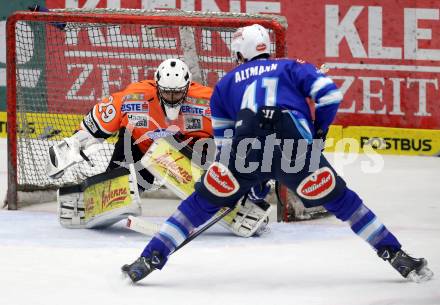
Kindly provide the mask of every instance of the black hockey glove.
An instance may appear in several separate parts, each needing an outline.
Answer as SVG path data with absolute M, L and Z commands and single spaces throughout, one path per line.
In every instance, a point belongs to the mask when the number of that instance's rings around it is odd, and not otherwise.
M 324 131 L 323 129 L 316 129 L 315 136 L 314 138 L 316 139 L 320 139 L 324 142 L 326 141 L 327 133 L 328 133 L 328 129 Z
M 198 137 L 190 137 L 186 136 L 179 132 L 172 137 L 178 142 L 181 143 L 185 141 L 189 138 L 192 140 L 184 147 L 179 150 L 188 158 L 192 159 L 194 153 L 200 155 L 200 159 L 201 165 L 205 164 L 207 162 L 211 163 L 214 159 L 215 155 L 215 149 L 211 148 L 216 146 L 212 142 L 212 145 L 203 145 L 202 151 L 193 152 L 193 148 L 195 143 L 199 140 L 214 141 L 211 137 L 202 138 Z
M 326 130 L 321 129 L 323 128 L 315 127 L 315 134 L 314 139 L 317 140 L 321 140 L 322 142 L 321 151 L 323 151 L 325 147 L 325 143 L 328 132 L 328 129 Z

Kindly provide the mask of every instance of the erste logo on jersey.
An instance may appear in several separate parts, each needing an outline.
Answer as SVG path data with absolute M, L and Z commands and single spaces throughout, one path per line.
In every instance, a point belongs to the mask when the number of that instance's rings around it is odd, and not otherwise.
M 181 106 L 181 112 L 184 114 L 188 114 L 204 116 L 210 116 L 211 114 L 210 108 L 208 107 L 199 106 L 193 105 L 185 104 Z
M 121 110 L 123 113 L 132 112 L 149 112 L 149 104 L 146 102 L 133 102 L 129 101 L 131 102 L 124 102 L 122 105 Z
M 239 185 L 236 179 L 232 174 L 227 167 L 220 163 L 214 162 L 209 168 L 205 175 L 204 180 L 204 185 L 210 192 L 219 197 L 225 197 L 230 196 L 236 193 L 239 189 Z
M 333 172 L 329 167 L 324 167 L 319 169 L 304 179 L 297 188 L 298 195 L 306 199 L 313 200 L 321 199 L 333 191 L 336 185 L 336 180 Z

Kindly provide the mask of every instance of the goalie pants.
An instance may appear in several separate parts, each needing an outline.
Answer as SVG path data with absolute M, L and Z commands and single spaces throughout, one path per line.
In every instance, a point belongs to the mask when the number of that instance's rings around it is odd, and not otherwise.
M 225 176 L 219 175 L 211 179 L 205 177 L 210 174 L 211 167 L 196 185 L 196 191 L 180 204 L 177 210 L 165 223 L 158 234 L 153 238 L 143 251 L 142 256 L 149 257 L 153 251 L 159 251 L 165 258 L 188 237 L 193 230 L 207 221 L 223 206 L 231 207 L 256 184 L 270 179 L 274 179 L 284 184 L 299 195 L 307 207 L 322 205 L 339 219 L 348 222 L 352 230 L 372 246 L 375 250 L 386 247 L 398 250 L 401 246 L 395 237 L 363 203 L 359 196 L 347 187 L 344 180 L 336 173 L 321 151 L 322 141 L 313 141 L 301 130 L 300 125 L 292 113 L 282 112 L 275 122 L 261 121 L 261 117 L 248 110 L 241 110 L 237 121 L 243 121 L 236 130 L 228 163 L 222 163 L 228 167 L 227 178 L 219 182 Z M 250 172 L 244 172 L 236 165 L 245 158 L 247 166 L 257 161 L 259 168 Z M 235 179 L 237 183 L 236 189 L 223 196 L 220 191 L 222 186 Z M 274 139 L 280 139 L 280 143 L 274 146 L 272 158 L 264 159 L 267 154 L 266 148 L 274 145 Z M 245 152 L 240 152 L 240 143 L 243 139 L 262 149 L 252 149 L 251 144 L 247 145 Z M 299 170 L 287 171 L 289 166 Z M 258 140 L 261 145 L 255 145 Z
M 107 171 L 120 167 L 119 163 L 139 163 L 142 158 L 144 154 L 141 151 L 138 146 L 134 144 L 134 140 L 130 137 L 131 142 L 128 151 L 124 146 L 124 135 L 126 131 L 126 128 L 121 128 L 119 132 L 118 139 L 115 146 L 111 159 L 107 168 Z M 143 167 L 140 169 L 136 169 L 138 185 L 140 192 L 145 191 L 154 181 L 154 177 L 148 170 Z

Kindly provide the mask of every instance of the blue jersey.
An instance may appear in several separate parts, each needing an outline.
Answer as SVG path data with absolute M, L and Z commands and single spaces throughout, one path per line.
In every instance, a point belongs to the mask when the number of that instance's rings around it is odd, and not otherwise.
M 284 59 L 252 60 L 239 66 L 225 75 L 216 85 L 210 101 L 214 134 L 217 144 L 221 145 L 226 129 L 234 129 L 238 112 L 242 109 L 249 108 L 255 112 L 261 105 L 276 106 L 289 111 L 291 116 L 304 138 L 311 140 L 314 135 L 314 130 L 319 128 L 326 131 L 334 118 L 343 95 L 330 78 L 321 72 L 313 65 L 296 60 Z M 315 121 L 313 122 L 307 98 L 312 99 L 316 104 Z

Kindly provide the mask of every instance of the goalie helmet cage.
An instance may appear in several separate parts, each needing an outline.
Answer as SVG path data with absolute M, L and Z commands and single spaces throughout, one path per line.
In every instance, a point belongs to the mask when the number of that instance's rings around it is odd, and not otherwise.
M 33 12 L 16 12 L 7 18 L 7 80 L 8 182 L 7 201 L 8 209 L 18 209 L 17 193 L 39 190 L 57 189 L 61 186 L 80 182 L 86 178 L 104 171 L 112 154 L 114 140 L 106 141 L 93 161 L 96 167 L 90 168 L 85 164 L 78 164 L 67 170 L 62 178 L 50 181 L 45 172 L 47 150 L 50 146 L 73 133 L 78 127 L 83 117 L 102 97 L 121 90 L 130 83 L 144 79 L 152 79 L 155 69 L 162 60 L 173 57 L 181 58 L 189 65 L 194 80 L 210 86 L 236 65 L 229 50 L 232 34 L 237 28 L 257 23 L 269 29 L 272 37 L 271 53 L 276 57 L 286 57 L 285 39 L 287 24 L 282 16 L 260 14 L 187 12 L 179 10 L 154 11 L 127 9 L 59 9 L 45 13 Z

